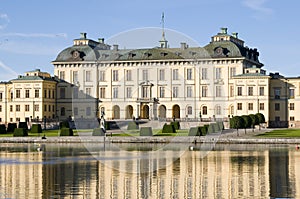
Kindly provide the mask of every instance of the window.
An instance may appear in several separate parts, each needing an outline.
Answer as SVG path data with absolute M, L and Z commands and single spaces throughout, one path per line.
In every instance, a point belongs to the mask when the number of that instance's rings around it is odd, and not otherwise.
M 48 110 L 50 113 L 51 109 L 51 105 L 48 105 Z
M 221 106 L 217 105 L 219 106 L 216 106 L 216 115 L 221 115 Z
M 119 80 L 118 75 L 118 70 L 113 70 L 113 81 L 118 81 Z
M 143 80 L 147 81 L 148 79 L 148 70 L 142 70 L 142 76 Z
M 78 95 L 79 91 L 78 87 L 73 87 L 73 97 L 74 99 L 78 99 Z
M 234 97 L 234 86 L 230 86 L 230 89 L 229 94 L 230 92 L 230 97 Z
M 39 98 L 39 89 L 35 89 L 35 98 Z
M 13 105 L 10 105 L 10 112 L 13 112 Z
M 16 92 L 16 98 L 20 98 L 20 89 L 17 89 Z
M 78 116 L 78 107 L 74 107 L 74 115 L 77 116 Z
M 264 96 L 264 87 L 259 87 L 259 94 L 260 96 Z
M 202 78 L 201 76 L 202 80 L 207 80 L 208 79 L 207 72 L 207 68 L 202 68 Z
M 91 71 L 86 71 L 85 76 L 86 83 L 87 82 L 91 82 L 92 81 L 91 78 Z
M 216 75 L 215 73 L 216 77 L 215 75 L 216 79 L 221 79 L 221 74 L 222 76 L 221 71 L 222 73 L 221 68 L 216 68 Z
M 48 97 L 51 98 L 51 90 L 48 90 Z
M 253 87 L 248 87 L 248 96 L 253 96 Z
M 65 88 L 60 88 L 60 97 L 61 99 L 65 99 Z M 46 90 L 45 89 L 45 91 L 46 91 Z M 46 98 L 46 95 L 45 96 Z
M 105 71 L 100 71 L 99 74 L 99 80 L 100 82 L 104 82 L 105 80 Z
M 160 87 L 160 93 L 159 94 L 160 98 L 164 98 L 165 96 L 165 88 L 164 87 Z
M 30 106 L 29 105 L 25 105 L 25 110 L 26 112 L 30 111 Z
M 113 98 L 118 98 L 118 89 L 119 88 L 115 87 L 113 89 Z
M 102 87 L 100 89 L 100 98 L 105 98 L 105 89 L 106 88 Z
M 25 92 L 25 98 L 29 98 L 30 96 L 30 90 L 26 89 Z
M 192 108 L 193 107 L 189 106 L 187 108 L 187 113 L 188 115 L 192 115 Z
M 55 112 L 55 107 L 56 106 L 52 105 L 52 111 Z
M 290 103 L 290 110 L 295 110 L 295 106 L 294 103 Z
M 248 110 L 253 110 L 253 103 L 248 103 Z
M 142 87 L 142 96 L 143 98 L 147 98 L 148 96 L 148 87 Z
M 179 78 L 178 73 L 178 69 L 173 69 L 173 80 L 178 80 Z
M 44 105 L 44 110 L 46 113 L 47 109 L 47 105 Z
M 237 103 L 237 110 L 242 110 L 242 103 Z
M 61 116 L 65 116 L 65 108 L 63 107 L 61 107 Z
M 274 91 L 274 95 L 275 99 L 280 99 L 280 93 L 281 93 L 279 88 L 275 88 Z
M 86 116 L 91 116 L 91 107 L 87 107 L 86 110 Z
M 208 91 L 208 87 L 206 86 L 202 86 L 202 97 L 207 97 Z
M 280 122 L 280 117 L 279 116 L 275 116 L 275 122 Z
M 237 90 L 237 94 L 238 96 L 242 96 L 242 87 L 238 87 Z
M 160 69 L 159 72 L 159 80 L 164 81 L 165 79 L 165 70 L 164 69 Z
M 20 105 L 16 105 L 16 111 L 19 112 L 20 110 Z
M 65 71 L 60 71 L 59 74 L 59 78 L 63 80 L 65 79 Z
M 2 105 L 0 105 L 0 112 L 2 112 Z
M 73 82 L 75 85 L 78 81 L 78 71 L 73 71 Z
M 203 115 L 207 115 L 207 106 L 203 106 L 202 109 L 202 113 Z
M 176 86 L 172 88 L 172 96 L 173 98 L 177 98 L 178 96 L 178 87 Z
M 187 97 L 193 97 L 192 87 L 191 86 L 187 86 Z
M 3 98 L 3 93 L 1 91 L 0 93 L 0 98 L 1 102 Z
M 293 89 L 289 89 L 289 95 L 290 99 L 294 99 L 295 95 L 295 90 Z
M 53 90 L 52 93 L 52 98 L 55 99 L 55 90 Z
M 264 110 L 264 103 L 260 103 L 259 106 L 259 110 Z
M 132 81 L 132 71 L 130 70 L 126 70 L 126 80 L 128 81 Z
M 34 109 L 35 111 L 39 111 L 39 105 L 34 105 Z
M 91 88 L 87 88 L 86 87 L 85 92 L 87 98 L 91 97 Z
M 19 122 L 20 120 L 19 116 L 18 118 L 17 116 L 16 121 Z
M 221 86 L 216 86 L 216 97 L 221 97 L 222 95 L 222 90 Z
M 275 103 L 275 111 L 280 111 L 280 104 L 279 103 Z
M 193 78 L 193 72 L 192 74 L 193 70 L 190 68 L 188 69 L 187 70 L 187 80 L 192 80 Z
M 126 97 L 128 98 L 132 98 L 132 87 L 127 87 L 126 90 Z
M 236 75 L 236 68 L 235 67 L 231 67 L 230 70 L 230 78 Z
M 47 98 L 47 90 L 45 88 L 44 93 L 44 98 Z
M 295 121 L 295 120 L 294 116 L 290 116 L 290 121 Z

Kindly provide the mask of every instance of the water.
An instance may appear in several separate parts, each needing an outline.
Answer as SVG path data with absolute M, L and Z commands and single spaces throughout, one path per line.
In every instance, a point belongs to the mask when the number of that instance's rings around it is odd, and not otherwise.
M 161 145 L 155 144 L 120 144 L 118 151 L 116 147 L 100 146 L 101 150 L 95 145 L 87 150 L 86 145 L 76 144 L 48 144 L 44 145 L 30 144 L 1 144 L 0 151 L 0 198 L 128 198 L 255 198 L 300 198 L 300 151 L 292 145 L 216 145 L 213 150 L 208 152 L 203 155 L 203 151 L 198 151 L 199 146 L 188 147 L 186 151 L 166 149 L 162 150 Z

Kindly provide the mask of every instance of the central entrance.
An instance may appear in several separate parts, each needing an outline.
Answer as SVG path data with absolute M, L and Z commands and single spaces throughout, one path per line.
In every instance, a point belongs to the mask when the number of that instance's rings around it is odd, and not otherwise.
M 143 106 L 142 104 L 141 112 L 140 116 L 141 114 L 141 119 L 149 119 L 149 106 L 146 104 L 144 104 Z

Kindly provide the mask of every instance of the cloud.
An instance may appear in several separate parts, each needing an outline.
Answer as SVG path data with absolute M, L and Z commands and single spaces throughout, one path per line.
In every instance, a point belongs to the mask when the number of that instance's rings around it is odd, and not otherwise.
M 65 33 L 47 34 L 49 33 L 28 33 L 30 34 L 22 33 L 7 33 L 3 34 L 0 34 L 0 37 L 17 37 L 34 38 L 38 38 L 36 37 L 43 38 L 55 38 L 60 37 L 67 38 L 67 34 Z
M 8 15 L 3 13 L 0 13 L 0 30 L 4 29 L 10 21 Z
M 244 0 L 243 3 L 245 6 L 253 10 L 263 14 L 267 14 L 268 15 L 273 13 L 273 10 L 271 8 L 267 8 L 265 5 L 265 3 L 269 0 Z
M 16 78 L 18 74 L 16 73 L 18 72 L 16 72 L 8 66 L 6 65 L 1 61 L 0 62 L 0 73 L 1 81 L 4 80 L 8 80 L 14 78 Z

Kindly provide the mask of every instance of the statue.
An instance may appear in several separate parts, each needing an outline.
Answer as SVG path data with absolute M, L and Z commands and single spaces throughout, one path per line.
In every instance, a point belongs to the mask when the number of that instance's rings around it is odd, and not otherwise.
M 100 123 L 100 127 L 104 133 L 106 133 L 105 124 L 105 120 L 104 116 L 105 114 L 103 110 L 101 113 Z

